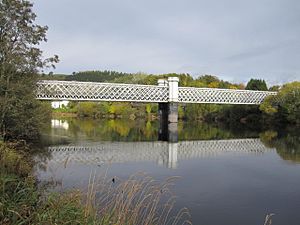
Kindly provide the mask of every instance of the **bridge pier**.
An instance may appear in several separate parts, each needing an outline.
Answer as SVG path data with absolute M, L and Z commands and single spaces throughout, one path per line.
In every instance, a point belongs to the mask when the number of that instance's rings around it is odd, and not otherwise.
M 172 169 L 176 169 L 177 168 L 178 158 L 178 143 L 172 143 L 168 144 L 168 168 Z
M 158 85 L 161 86 L 169 86 L 169 102 L 167 103 L 159 103 L 159 108 L 158 106 L 159 114 L 160 125 L 159 134 L 159 140 L 171 142 L 175 143 L 178 142 L 178 86 L 179 78 L 177 77 L 169 77 L 167 81 L 163 79 L 159 79 L 158 81 Z

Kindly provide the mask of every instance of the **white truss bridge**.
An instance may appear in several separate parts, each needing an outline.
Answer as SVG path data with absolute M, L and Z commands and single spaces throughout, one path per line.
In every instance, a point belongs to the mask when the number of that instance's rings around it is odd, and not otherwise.
M 108 83 L 85 82 L 67 81 L 50 81 L 42 80 L 37 83 L 37 91 L 36 93 L 37 99 L 44 100 L 54 100 L 58 101 L 62 100 L 75 101 L 93 101 L 144 102 L 165 103 L 169 102 L 188 103 L 205 103 L 228 104 L 261 104 L 266 97 L 270 95 L 276 95 L 278 92 L 242 90 L 207 88 L 183 87 L 178 87 L 178 78 L 168 79 L 168 82 L 159 80 L 159 85 L 146 85 L 130 84 Z
M 200 158 L 215 157 L 229 153 L 234 154 L 263 154 L 266 152 L 274 150 L 266 147 L 259 139 L 254 138 L 252 139 L 237 139 L 221 140 L 199 141 L 185 141 L 177 143 L 157 142 L 109 142 L 87 143 L 72 145 L 65 145 L 50 147 L 48 149 L 51 153 L 51 158 L 48 162 L 48 165 L 56 166 L 63 165 L 67 162 L 69 164 L 92 164 L 96 165 L 129 162 L 136 162 L 153 161 L 171 168 L 176 168 L 178 161 L 187 159 Z

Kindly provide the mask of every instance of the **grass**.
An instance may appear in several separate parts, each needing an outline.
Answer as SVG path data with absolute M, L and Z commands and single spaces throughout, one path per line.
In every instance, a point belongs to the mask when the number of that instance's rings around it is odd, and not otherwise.
M 276 214 L 270 213 L 272 214 L 268 214 L 266 215 L 264 225 L 271 225 L 272 223 L 272 217 Z
M 175 199 L 169 189 L 176 177 L 171 178 L 161 183 L 157 182 L 150 177 L 141 173 L 130 177 L 129 179 L 122 181 L 116 178 L 113 181 L 105 176 L 101 177 L 97 181 L 95 173 L 91 174 L 89 183 L 86 192 L 75 190 L 64 193 L 52 193 L 50 194 L 38 192 L 35 178 L 32 174 L 32 169 L 34 164 L 30 157 L 16 145 L 12 145 L 0 143 L 0 224 L 46 224 L 93 224 L 106 225 L 110 224 L 119 225 L 127 225 L 138 224 L 140 225 L 191 224 L 189 220 L 190 217 L 187 209 L 183 209 L 176 213 L 172 211 L 175 201 Z
M 31 162 L 24 152 L 19 150 L 19 151 L 15 149 L 16 145 L 8 145 L 0 142 L 0 224 L 21 224 L 21 222 L 26 223 L 30 217 L 31 214 L 34 210 L 38 197 L 35 186 L 35 180 L 30 174 L 32 167 Z
M 85 224 L 86 219 L 84 216 L 84 208 L 81 204 L 81 200 L 78 193 L 52 194 L 43 199 L 41 193 L 37 190 L 36 179 L 32 174 L 33 162 L 28 155 L 23 150 L 24 146 L 20 148 L 17 144 L 8 144 L 0 143 L 0 224 L 6 225 L 11 224 Z
M 145 225 L 150 224 L 154 225 L 181 224 L 192 224 L 190 220 L 190 215 L 186 207 L 177 212 L 174 210 L 175 198 L 170 189 L 177 177 L 172 177 L 162 182 L 155 181 L 153 178 L 143 173 L 138 173 L 123 181 L 116 178 L 111 179 L 100 177 L 99 182 L 97 182 L 96 173 L 91 174 L 86 197 L 85 212 L 86 215 L 93 215 L 102 224 L 126 225 L 133 224 Z

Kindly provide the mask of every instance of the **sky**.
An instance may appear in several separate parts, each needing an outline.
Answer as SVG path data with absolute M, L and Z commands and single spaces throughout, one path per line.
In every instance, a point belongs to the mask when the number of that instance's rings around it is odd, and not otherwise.
M 166 0 L 87 0 L 83 1 L 65 0 L 34 0 L 34 10 L 37 15 L 36 23 L 49 26 L 47 38 L 48 42 L 40 45 L 46 57 L 58 54 L 60 61 L 53 73 L 69 73 L 88 70 L 113 70 L 123 72 L 142 72 L 155 74 L 170 73 L 189 73 L 195 77 L 206 74 L 215 75 L 222 79 L 234 82 L 246 82 L 251 78 L 261 78 L 272 84 L 287 82 L 300 79 L 300 0 Z

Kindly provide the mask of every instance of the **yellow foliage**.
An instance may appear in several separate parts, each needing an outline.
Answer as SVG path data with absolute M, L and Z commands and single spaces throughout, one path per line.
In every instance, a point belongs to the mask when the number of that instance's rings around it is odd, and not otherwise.
M 208 84 L 208 87 L 211 88 L 218 88 L 219 86 L 219 82 L 210 82 L 212 83 Z

